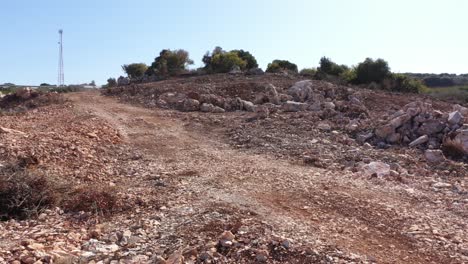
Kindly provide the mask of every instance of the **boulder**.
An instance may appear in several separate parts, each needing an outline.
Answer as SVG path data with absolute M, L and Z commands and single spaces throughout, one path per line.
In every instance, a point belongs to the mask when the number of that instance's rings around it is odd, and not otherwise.
M 199 100 L 201 104 L 205 103 L 212 104 L 212 105 L 224 108 L 226 100 L 222 97 L 214 94 L 201 94 L 200 96 L 199 94 L 199 99 L 195 98 L 191 98 L 194 99 Z
M 426 150 L 424 154 L 427 161 L 430 163 L 436 164 L 441 163 L 445 161 L 445 157 L 442 151 L 440 150 Z
M 436 134 L 443 131 L 446 126 L 446 124 L 440 120 L 434 119 L 429 119 L 420 126 L 417 132 L 421 135 L 431 135 Z
M 242 70 L 241 69 L 238 65 L 234 65 L 229 72 L 229 74 L 242 74 Z
M 460 112 L 466 119 L 468 116 L 468 108 L 466 107 L 464 107 L 460 105 L 457 104 L 453 106 L 453 110 L 456 111 Z
M 244 110 L 250 112 L 254 112 L 255 110 L 255 106 L 252 102 L 240 99 L 239 100 L 241 108 L 239 109 Z
M 448 123 L 452 125 L 456 125 L 462 123 L 463 121 L 463 115 L 458 111 L 453 111 L 455 112 L 451 112 L 448 117 Z
M 361 166 L 361 171 L 363 172 L 364 176 L 368 176 L 384 177 L 390 175 L 390 171 L 391 171 L 390 165 L 387 164 L 382 162 L 371 162 L 368 164 L 364 164 L 366 165 Z
M 191 111 L 196 111 L 200 110 L 200 104 L 198 100 L 188 98 L 184 100 L 182 106 L 182 111 L 190 112 Z
M 335 105 L 333 102 L 324 102 L 323 105 L 324 108 L 327 109 L 332 109 L 334 110 L 336 106 Z
M 386 138 L 396 132 L 392 125 L 388 124 L 377 128 L 375 131 L 375 135 L 380 138 L 382 139 L 386 139 Z
M 287 101 L 286 103 L 282 105 L 282 108 L 284 112 L 296 112 L 303 111 L 307 110 L 307 109 L 309 105 L 305 103 L 296 102 L 292 101 Z
M 303 80 L 305 81 L 300 81 L 295 83 L 293 86 L 288 89 L 288 94 L 292 97 L 294 101 L 299 102 L 304 102 L 308 100 L 311 96 L 312 92 L 312 81 L 308 80 Z
M 246 74 L 249 75 L 263 75 L 266 73 L 260 68 L 251 68 L 253 69 L 249 69 Z
M 275 86 L 271 84 L 268 84 L 265 89 L 265 94 L 268 99 L 269 102 L 274 104 L 279 105 L 280 103 L 280 99 L 277 90 Z
M 223 108 L 206 103 L 202 103 L 204 104 L 201 104 L 200 109 L 201 112 L 218 113 L 223 113 L 226 111 Z

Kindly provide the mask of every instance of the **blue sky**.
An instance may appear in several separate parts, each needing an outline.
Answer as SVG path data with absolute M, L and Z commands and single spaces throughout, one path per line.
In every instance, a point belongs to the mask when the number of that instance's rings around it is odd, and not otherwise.
M 64 48 L 65 84 L 95 81 L 101 85 L 110 77 L 122 76 L 121 64 L 136 62 L 151 63 L 162 48 L 186 49 L 197 66 L 202 66 L 201 59 L 205 52 L 219 45 L 225 49 L 244 49 L 254 54 L 263 69 L 272 59 L 287 59 L 297 64 L 300 68 L 317 66 L 320 57 L 327 56 L 339 64 L 353 65 L 369 57 L 386 59 L 394 72 L 443 72 L 468 73 L 468 39 L 466 17 L 468 1 L 460 0 L 315 0 L 268 0 L 246 0 L 226 1 L 204 0 L 191 1 L 176 0 L 170 1 L 146 0 L 134 1 L 112 0 L 82 0 L 78 1 L 54 0 L 0 0 L 0 83 L 11 82 L 18 84 L 56 83 L 58 56 L 58 28 L 64 28 Z

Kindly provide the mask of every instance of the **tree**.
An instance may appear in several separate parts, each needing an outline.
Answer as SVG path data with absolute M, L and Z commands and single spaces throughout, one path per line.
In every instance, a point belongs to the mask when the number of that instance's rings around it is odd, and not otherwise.
M 127 74 L 130 79 L 133 79 L 142 77 L 145 73 L 147 71 L 148 67 L 146 64 L 142 63 L 131 63 L 133 64 L 123 65 L 122 68 L 126 74 Z
M 247 70 L 255 68 L 258 68 L 258 64 L 257 61 L 253 55 L 250 52 L 242 50 L 233 50 L 232 52 L 236 53 L 238 57 L 246 62 L 246 68 Z
M 153 75 L 154 74 L 162 76 L 173 76 L 179 74 L 187 69 L 188 65 L 194 64 L 193 62 L 189 57 L 189 53 L 182 49 L 177 50 L 162 50 L 159 55 L 154 61 L 146 73 L 149 75 Z
M 356 83 L 361 84 L 368 84 L 373 82 L 380 83 L 387 77 L 391 74 L 388 64 L 385 60 L 381 59 L 374 60 L 368 57 L 364 62 L 358 64 L 356 68 Z
M 41 83 L 40 86 L 52 86 L 50 84 L 46 83 Z
M 290 71 L 294 73 L 298 73 L 298 69 L 297 65 L 286 60 L 275 60 L 268 64 L 266 72 L 274 73 L 277 72 L 283 71 L 285 70 Z
M 319 65 L 318 71 L 319 73 L 324 74 L 336 76 L 339 76 L 349 69 L 346 65 L 339 65 L 330 59 L 326 57 L 322 57 L 319 62 L 320 66 Z
M 88 84 L 91 86 L 96 86 L 96 84 L 94 80 L 93 80 Z
M 258 64 L 255 58 L 250 52 L 242 50 L 233 50 L 228 52 L 223 50 L 221 47 L 215 47 L 211 54 L 207 52 L 202 59 L 202 61 L 205 65 L 204 69 L 208 72 L 222 73 L 226 73 L 238 67 L 241 70 L 247 70 L 258 67 Z

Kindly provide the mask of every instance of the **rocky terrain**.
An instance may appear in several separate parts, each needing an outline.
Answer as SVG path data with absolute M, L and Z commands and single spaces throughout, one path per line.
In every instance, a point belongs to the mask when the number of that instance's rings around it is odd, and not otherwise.
M 38 209 L 28 214 L 4 215 L 0 224 L 0 262 L 12 263 L 468 263 L 468 221 L 467 148 L 466 107 L 417 95 L 395 94 L 308 80 L 286 75 L 209 75 L 110 88 L 101 95 L 96 92 L 70 93 L 63 97 L 51 94 L 37 95 L 30 91 L 4 98 L 0 118 L 0 168 L 4 170 L 13 164 L 25 172 L 40 174 L 60 184 L 55 190 L 62 198 L 51 206 Z

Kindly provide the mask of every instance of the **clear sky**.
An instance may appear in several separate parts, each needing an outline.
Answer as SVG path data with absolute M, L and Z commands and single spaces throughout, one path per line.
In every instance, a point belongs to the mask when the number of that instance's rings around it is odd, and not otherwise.
M 201 59 L 205 52 L 219 45 L 225 49 L 244 49 L 254 54 L 263 69 L 272 59 L 287 59 L 297 64 L 300 68 L 317 66 L 320 57 L 327 56 L 339 64 L 353 65 L 369 57 L 386 59 L 394 72 L 435 72 L 468 73 L 468 34 L 467 21 L 468 1 L 462 0 L 251 0 L 222 1 L 218 0 L 141 0 L 137 1 L 111 0 L 82 0 L 76 1 L 60 0 L 0 0 L 0 83 L 8 82 L 35 85 L 44 82 L 55 84 L 57 80 L 58 50 L 58 29 L 64 28 L 64 48 L 65 84 L 71 84 L 95 81 L 101 85 L 110 77 L 122 75 L 121 65 L 134 62 L 151 63 L 162 48 L 186 49 L 197 66 L 202 66 Z

